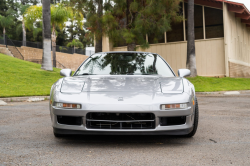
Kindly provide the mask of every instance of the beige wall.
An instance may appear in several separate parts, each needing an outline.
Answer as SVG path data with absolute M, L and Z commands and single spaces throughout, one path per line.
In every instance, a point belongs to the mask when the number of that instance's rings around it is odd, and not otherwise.
M 247 28 L 245 24 L 241 23 L 241 19 L 236 17 L 235 18 L 235 13 L 227 11 L 224 14 L 225 21 L 224 22 L 225 26 L 226 33 L 225 31 L 226 36 L 225 40 L 226 52 L 226 59 L 228 59 L 229 60 L 225 62 L 229 64 L 228 71 L 228 75 L 231 77 L 249 77 L 250 73 L 250 28 Z
M 85 59 L 87 59 L 88 56 L 79 54 L 70 54 L 58 52 L 56 52 L 57 61 L 67 68 L 69 68 L 74 71 L 76 70 Z M 33 48 L 29 47 L 27 47 L 21 46 L 23 47 L 18 47 L 19 51 L 21 52 L 24 57 L 24 60 L 37 59 L 42 59 L 43 51 L 42 49 Z M 51 55 L 52 57 L 52 52 Z M 53 60 L 53 57 L 52 58 Z
M 109 39 L 105 34 L 102 39 L 102 45 L 103 43 L 102 47 L 103 45 L 103 50 L 101 51 L 106 52 L 107 52 L 113 49 L 112 44 Z
M 224 38 L 219 38 L 217 39 L 197 40 L 195 41 L 196 49 L 196 57 L 197 71 L 198 75 L 203 76 L 224 76 L 225 74 L 225 68 L 224 49 Z M 182 41 L 184 42 L 169 43 L 159 44 L 154 44 L 150 45 L 150 48 L 143 50 L 140 48 L 136 50 L 139 51 L 144 51 L 149 52 L 156 53 L 162 56 L 170 65 L 176 74 L 177 74 L 178 69 L 182 68 L 186 68 L 187 42 Z M 128 47 L 114 47 L 111 51 L 126 51 Z

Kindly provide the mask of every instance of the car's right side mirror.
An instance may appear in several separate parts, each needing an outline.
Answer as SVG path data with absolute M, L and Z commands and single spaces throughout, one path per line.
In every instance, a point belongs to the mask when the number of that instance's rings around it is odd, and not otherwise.
M 190 75 L 191 73 L 189 69 L 179 69 L 178 72 L 179 77 L 191 76 Z
M 70 69 L 62 69 L 60 72 L 60 74 L 61 76 L 70 77 L 72 73 L 72 70 Z

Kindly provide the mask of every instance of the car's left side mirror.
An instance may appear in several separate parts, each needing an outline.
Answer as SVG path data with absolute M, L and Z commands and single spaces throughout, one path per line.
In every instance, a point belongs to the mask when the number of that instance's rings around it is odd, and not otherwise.
M 72 73 L 71 69 L 62 69 L 60 72 L 60 74 L 61 76 L 70 77 Z
M 189 69 L 179 69 L 178 72 L 179 77 L 191 76 L 190 75 L 191 73 Z

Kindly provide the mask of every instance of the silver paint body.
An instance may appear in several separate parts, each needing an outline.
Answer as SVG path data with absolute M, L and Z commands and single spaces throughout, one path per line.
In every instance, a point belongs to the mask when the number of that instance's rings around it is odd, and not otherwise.
M 162 77 L 158 75 L 85 75 L 81 76 L 64 77 L 60 79 L 54 84 L 52 86 L 50 95 L 52 103 L 56 102 L 82 104 L 82 109 L 69 109 L 57 108 L 50 103 L 50 111 L 53 128 L 58 129 L 75 130 L 91 132 L 98 132 L 102 133 L 109 132 L 128 132 L 132 133 L 141 132 L 148 133 L 146 132 L 169 131 L 175 131 L 193 128 L 194 112 L 193 100 L 195 96 L 195 90 L 193 84 L 186 79 L 181 77 Z M 106 112 L 123 113 L 127 112 L 132 113 L 154 113 L 156 118 L 156 128 L 154 129 L 89 129 L 85 127 L 86 120 L 85 117 L 88 112 Z M 182 125 L 168 126 L 160 126 L 159 117 L 169 117 L 171 116 L 186 116 L 186 123 Z M 79 126 L 67 125 L 59 124 L 57 121 L 57 115 L 66 116 L 83 116 L 83 125 Z M 176 103 L 188 103 L 188 109 L 161 110 L 160 105 L 163 104 L 173 104 Z

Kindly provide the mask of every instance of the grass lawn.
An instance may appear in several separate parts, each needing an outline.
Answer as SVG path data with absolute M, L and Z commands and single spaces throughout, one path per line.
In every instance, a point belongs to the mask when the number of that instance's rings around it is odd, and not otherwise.
M 34 63 L 17 59 L 3 54 L 0 54 L 0 97 L 22 96 L 49 95 L 51 86 L 55 82 L 60 78 L 61 78 L 60 73 L 60 69 L 54 68 L 54 71 L 46 71 L 41 69 L 41 65 L 39 64 Z
M 54 71 L 45 71 L 41 69 L 41 65 L 34 63 L 21 60 L 2 54 L 0 54 L 0 97 L 5 97 L 28 96 L 34 96 L 49 95 L 52 84 L 62 77 L 59 75 L 60 69 L 54 68 Z M 193 78 L 188 78 L 195 86 L 196 92 L 205 92 L 220 91 L 243 90 L 250 90 L 250 79 L 246 78 L 217 78 L 201 77 L 200 76 Z
M 250 90 L 250 78 L 231 78 L 227 77 L 221 78 L 207 77 L 203 77 L 197 76 L 199 77 L 192 78 L 188 78 L 189 81 L 194 84 L 196 92 L 206 92 L 221 91 L 225 91 L 242 90 Z

